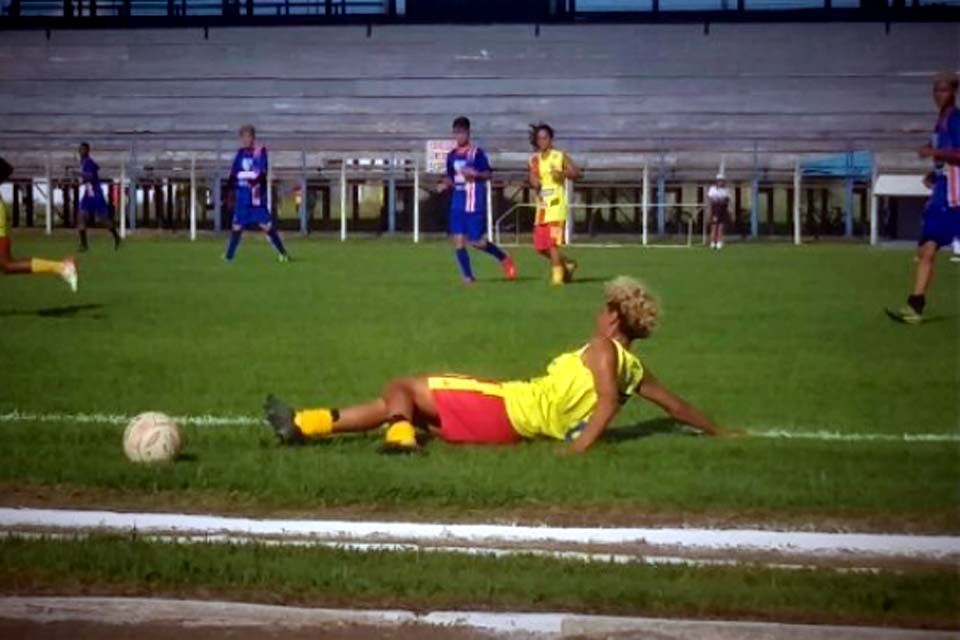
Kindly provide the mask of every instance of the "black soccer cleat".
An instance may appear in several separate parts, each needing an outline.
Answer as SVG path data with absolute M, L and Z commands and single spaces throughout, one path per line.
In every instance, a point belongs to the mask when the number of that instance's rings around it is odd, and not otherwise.
M 279 440 L 282 444 L 298 444 L 304 441 L 303 435 L 294 422 L 295 413 L 293 409 L 272 394 L 268 394 L 264 403 L 265 418 Z

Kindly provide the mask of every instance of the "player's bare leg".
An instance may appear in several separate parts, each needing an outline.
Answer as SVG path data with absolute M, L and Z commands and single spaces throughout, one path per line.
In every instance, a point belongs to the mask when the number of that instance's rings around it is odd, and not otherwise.
M 78 272 L 72 257 L 61 261 L 54 261 L 37 258 L 32 258 L 28 260 L 14 260 L 11 254 L 11 247 L 9 238 L 0 238 L 0 272 L 10 275 L 48 274 L 60 276 L 70 287 L 72 291 L 76 292 L 78 287 Z
M 934 264 L 938 249 L 936 242 L 926 242 L 918 248 L 913 293 L 908 297 L 907 304 L 898 310 L 887 310 L 888 315 L 893 319 L 910 324 L 919 324 L 922 320 L 922 315 L 925 305 L 925 295 L 932 281 L 934 270 Z
M 716 249 L 719 250 L 723 248 L 724 244 L 724 230 L 725 232 L 724 224 L 721 222 L 716 225 Z
M 272 395 L 268 396 L 265 405 L 266 417 L 279 439 L 285 443 L 299 442 L 308 439 L 324 437 L 339 433 L 362 432 L 376 429 L 389 422 L 391 426 L 386 433 L 386 445 L 411 448 L 416 446 L 415 420 L 435 424 L 437 420 L 437 411 L 425 377 L 409 377 L 393 380 L 385 386 L 382 396 L 369 402 L 341 409 L 323 408 L 294 410 Z

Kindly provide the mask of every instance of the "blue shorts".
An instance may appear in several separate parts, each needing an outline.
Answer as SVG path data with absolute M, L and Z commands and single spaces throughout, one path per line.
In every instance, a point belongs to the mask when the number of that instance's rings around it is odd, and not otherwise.
M 449 217 L 449 231 L 450 235 L 462 235 L 466 237 L 469 242 L 474 243 L 478 242 L 483 238 L 486 233 L 486 215 L 482 212 L 478 212 L 468 213 L 461 210 L 451 210 Z
M 273 219 L 268 210 L 264 207 L 238 207 L 235 210 L 232 222 L 233 226 L 249 227 L 256 226 L 268 225 L 272 224 Z
M 953 242 L 954 238 L 960 237 L 960 208 L 947 208 L 946 203 L 937 199 L 929 202 L 923 212 L 921 237 L 918 244 L 922 245 L 928 242 L 935 242 L 938 248 L 949 245 Z
M 103 196 L 97 197 L 97 195 L 87 195 L 81 198 L 79 208 L 79 212 L 86 215 L 92 214 L 99 218 L 108 218 L 110 215 L 110 210 L 108 204 Z

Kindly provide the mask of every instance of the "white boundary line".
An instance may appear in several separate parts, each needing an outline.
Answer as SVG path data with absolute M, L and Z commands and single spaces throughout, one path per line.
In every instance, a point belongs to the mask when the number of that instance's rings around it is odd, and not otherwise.
M 796 439 L 830 441 L 869 442 L 960 442 L 960 433 L 905 433 L 897 434 L 842 432 L 833 430 L 804 430 L 768 429 L 766 430 L 747 430 L 748 434 L 754 437 L 773 439 Z M 121 425 L 127 423 L 133 417 L 122 414 L 94 413 L 38 413 L 13 410 L 0 414 L 0 424 L 26 422 L 55 423 L 99 424 Z M 233 416 L 204 414 L 173 416 L 174 420 L 183 425 L 206 427 L 253 426 L 264 424 L 263 418 L 238 415 Z
M 674 619 L 588 615 L 560 612 L 406 611 L 401 610 L 315 609 L 272 605 L 155 598 L 77 597 L 0 597 L 0 617 L 43 623 L 77 621 L 116 625 L 172 624 L 193 628 L 268 628 L 272 629 L 313 628 L 330 629 L 335 623 L 393 628 L 401 625 L 420 624 L 441 627 L 461 626 L 494 633 L 499 637 L 543 638 L 584 637 L 617 637 L 629 633 L 630 637 L 683 638 L 690 640 L 717 640 L 775 638 L 787 640 L 945 640 L 955 638 L 955 632 L 875 627 L 788 624 L 746 621 Z
M 960 557 L 960 537 L 954 536 L 773 531 L 753 529 L 655 528 L 609 528 L 522 526 L 479 524 L 273 519 L 258 519 L 200 514 L 160 513 L 125 513 L 101 511 L 13 508 L 0 508 L 0 530 L 28 528 L 65 532 L 119 531 L 150 535 L 208 536 L 213 535 L 255 536 L 337 543 L 411 543 L 421 546 L 454 546 L 465 543 L 496 545 L 522 544 L 615 545 L 648 545 L 676 550 L 772 552 L 784 556 L 834 556 L 860 554 L 876 557 L 940 560 Z

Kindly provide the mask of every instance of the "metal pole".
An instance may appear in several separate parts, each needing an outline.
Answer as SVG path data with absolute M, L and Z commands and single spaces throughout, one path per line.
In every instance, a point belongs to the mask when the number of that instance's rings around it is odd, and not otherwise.
M 122 158 L 121 162 L 120 183 L 118 208 L 119 226 L 119 234 L 121 238 L 126 238 L 126 202 L 125 191 L 127 179 L 126 172 L 126 160 Z
M 214 223 L 214 231 L 218 233 L 222 231 L 222 206 L 223 202 L 222 191 L 222 183 L 219 171 L 218 171 L 212 176 L 213 184 L 213 189 Z
M 879 198 L 876 194 L 877 169 L 874 164 L 870 186 L 870 245 L 874 246 L 878 244 L 878 231 Z
M 799 159 L 795 163 L 793 186 L 794 191 L 793 210 L 794 244 L 799 246 L 802 242 L 801 231 L 801 186 L 802 180 Z
M 130 178 L 130 194 L 129 215 L 128 226 L 131 233 L 136 229 L 137 195 L 136 182 L 134 175 L 136 171 L 135 169 L 137 165 L 135 144 L 131 145 L 130 158 L 131 171 Z M 146 190 L 144 190 L 144 201 L 147 197 Z
M 387 203 L 388 225 L 388 233 L 393 234 L 396 230 L 396 179 L 394 174 L 396 162 L 396 158 L 394 155 L 390 160 L 388 181 L 387 186 Z
M 419 243 L 420 225 L 420 196 L 419 192 L 420 186 L 419 160 L 415 158 L 414 165 L 413 207 L 413 243 Z M 488 221 L 490 213 L 488 209 Z
M 852 237 L 853 233 L 853 179 L 849 177 L 845 179 L 844 190 L 844 233 L 845 237 Z
M 754 175 L 751 185 L 751 237 L 755 238 L 758 236 L 759 216 L 759 179 Z
M 573 182 L 567 178 L 564 183 L 565 198 L 568 206 L 568 213 L 564 233 L 564 242 L 569 245 L 572 240 L 572 231 L 574 223 L 574 216 L 572 208 L 573 201 L 572 197 L 573 193 Z
M 665 232 L 665 214 L 666 210 L 665 203 L 665 178 L 662 167 L 661 168 L 658 176 L 657 195 L 658 199 L 657 220 L 657 233 L 662 236 Z
M 492 178 L 486 181 L 486 226 L 488 238 L 492 238 L 493 230 L 493 212 L 492 183 Z
M 347 236 L 347 220 L 346 216 L 347 196 L 346 159 L 341 159 L 340 184 L 340 237 L 341 241 L 345 241 Z
M 48 154 L 46 159 L 45 174 L 45 178 L 47 190 L 46 207 L 45 232 L 47 236 L 52 234 L 53 216 L 53 196 L 54 190 L 52 182 L 51 169 L 51 160 Z
M 273 170 L 273 163 L 268 163 L 267 179 L 267 183 L 266 204 L 268 212 L 272 215 L 273 214 L 272 199 Z
M 190 237 L 191 241 L 196 240 L 197 230 L 197 203 L 196 192 L 197 188 L 196 181 L 196 153 L 191 154 L 190 177 Z
M 299 207 L 300 231 L 301 235 L 307 235 L 308 231 L 307 212 L 307 179 L 306 156 L 305 151 L 301 150 L 301 171 L 300 192 L 301 198 Z
M 648 230 L 649 196 L 649 191 L 650 187 L 649 180 L 649 165 L 645 163 L 643 167 L 642 180 L 642 196 L 641 200 L 642 206 L 642 243 L 645 247 L 648 243 Z

